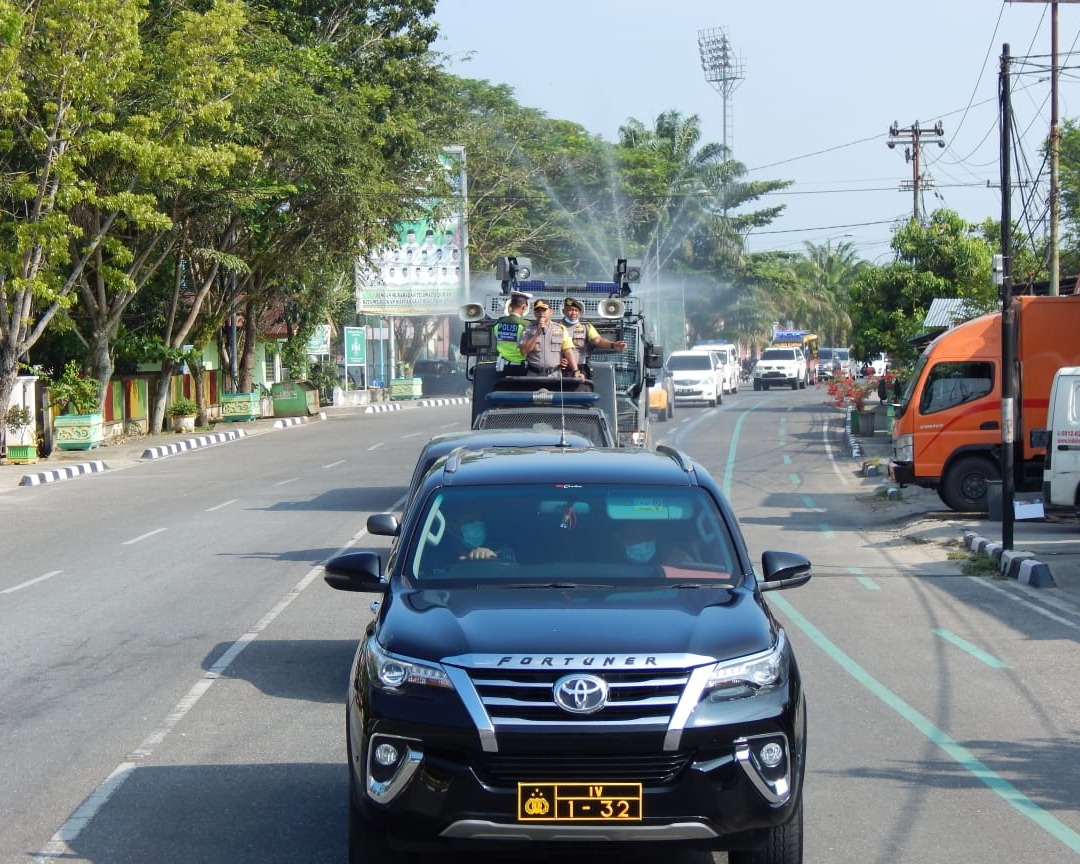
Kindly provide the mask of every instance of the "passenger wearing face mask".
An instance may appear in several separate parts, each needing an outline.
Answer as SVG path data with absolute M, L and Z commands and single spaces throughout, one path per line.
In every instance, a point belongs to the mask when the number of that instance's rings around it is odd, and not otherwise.
M 627 562 L 637 564 L 673 564 L 688 563 L 692 558 L 686 550 L 672 547 L 668 544 L 664 544 L 659 540 L 657 522 L 648 520 L 619 523 L 615 531 L 616 540 L 622 548 Z

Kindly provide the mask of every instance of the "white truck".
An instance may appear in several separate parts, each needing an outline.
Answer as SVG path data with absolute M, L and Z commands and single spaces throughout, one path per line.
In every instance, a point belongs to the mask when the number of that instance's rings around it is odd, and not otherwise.
M 1046 451 L 1043 474 L 1043 499 L 1045 504 L 1080 509 L 1080 366 L 1061 367 L 1054 376 L 1050 391 L 1046 435 Z

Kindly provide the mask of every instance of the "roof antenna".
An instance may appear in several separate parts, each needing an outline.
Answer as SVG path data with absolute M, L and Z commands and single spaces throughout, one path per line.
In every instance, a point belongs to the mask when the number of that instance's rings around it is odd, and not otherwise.
M 561 428 L 560 433 L 560 447 L 564 448 L 568 447 L 567 433 L 565 419 L 565 409 L 564 386 L 565 378 L 560 367 L 559 373 L 560 415 Z

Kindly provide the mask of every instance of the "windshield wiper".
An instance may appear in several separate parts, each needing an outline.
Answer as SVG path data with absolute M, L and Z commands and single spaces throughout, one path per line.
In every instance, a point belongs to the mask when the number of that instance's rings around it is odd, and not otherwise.
M 707 582 L 688 582 L 674 583 L 663 586 L 678 589 L 692 589 L 715 588 L 720 588 L 728 591 L 732 586 L 730 583 L 719 583 L 715 581 Z
M 506 585 L 492 586 L 510 589 L 571 589 L 588 588 L 615 589 L 615 585 L 595 583 L 553 582 L 545 583 L 521 583 Z

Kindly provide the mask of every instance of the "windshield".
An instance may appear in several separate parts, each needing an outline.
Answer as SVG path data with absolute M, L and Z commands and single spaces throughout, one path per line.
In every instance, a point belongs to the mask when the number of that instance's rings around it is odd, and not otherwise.
M 709 371 L 713 369 L 713 364 L 709 353 L 699 353 L 680 355 L 673 355 L 669 358 L 668 367 L 672 372 L 683 371 Z
M 735 544 L 712 497 L 701 488 L 618 485 L 569 486 L 558 484 L 441 488 L 429 499 L 405 542 L 405 580 L 416 586 L 440 585 L 537 587 L 555 584 L 583 586 L 687 582 L 731 586 L 739 574 Z
M 819 352 L 819 360 L 831 360 L 833 355 L 832 349 L 827 348 L 822 348 Z
M 760 359 L 767 360 L 792 360 L 796 359 L 795 349 L 781 349 L 771 348 L 763 351 Z

